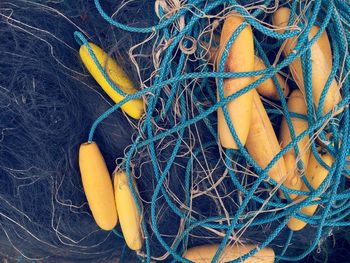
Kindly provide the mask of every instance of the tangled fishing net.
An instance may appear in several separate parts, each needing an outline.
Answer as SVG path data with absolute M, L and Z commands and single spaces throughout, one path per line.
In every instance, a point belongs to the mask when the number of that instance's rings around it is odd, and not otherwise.
M 328 249 L 327 242 L 333 235 L 349 226 L 350 201 L 349 178 L 349 87 L 350 58 L 348 49 L 350 37 L 350 4 L 342 0 L 288 1 L 178 0 L 136 1 L 30 1 L 13 0 L 0 2 L 0 237 L 0 254 L 11 261 L 66 262 L 109 262 L 116 258 L 126 261 L 188 262 L 181 256 L 189 248 L 205 244 L 220 244 L 212 262 L 219 260 L 224 247 L 250 243 L 258 247 L 235 261 L 244 260 L 267 246 L 274 249 L 277 260 L 289 262 L 302 260 L 313 253 Z M 84 194 L 77 160 L 79 145 L 86 141 L 98 142 L 111 172 L 118 167 L 125 170 L 142 218 L 143 248 L 136 253 L 127 249 L 119 225 L 112 231 L 103 231 L 95 223 Z M 290 129 L 293 117 L 307 121 L 309 127 L 299 135 L 291 133 L 292 140 L 279 151 L 266 167 L 260 167 L 237 138 L 235 127 L 229 125 L 230 133 L 238 142 L 238 150 L 222 148 L 217 131 L 217 110 L 222 107 L 226 121 L 230 121 L 226 106 L 228 102 L 242 96 L 270 78 L 274 80 L 280 100 L 261 99 L 277 135 L 284 117 Z M 108 98 L 84 68 L 78 58 L 79 45 L 88 45 L 88 41 L 99 45 L 122 66 L 139 89 L 116 105 Z M 269 177 L 269 170 L 292 148 L 298 155 L 298 143 L 308 137 L 308 148 L 328 174 L 318 188 L 307 191 L 289 189 Z M 255 54 L 265 62 L 266 69 L 247 72 L 225 72 L 227 53 L 240 32 L 248 25 L 253 29 Z M 325 30 L 328 34 L 332 50 L 332 66 L 318 105 L 313 102 L 311 48 Z M 287 107 L 288 96 L 283 96 L 283 91 L 275 76 L 279 72 L 292 91 L 299 88 L 287 67 L 299 57 L 302 65 L 307 115 L 293 114 Z M 246 20 L 226 45 L 222 57 L 213 62 L 213 51 L 220 45 L 219 38 L 223 22 L 233 12 Z M 143 98 L 146 112 L 138 122 L 128 117 L 120 110 L 121 105 L 136 98 Z M 229 96 L 223 97 L 224 79 L 254 77 L 255 81 Z M 284 32 L 280 32 L 273 26 L 272 17 L 279 7 L 289 7 L 292 15 Z M 333 78 L 337 82 L 341 98 L 328 113 L 321 111 Z M 300 231 L 292 231 L 286 225 L 292 217 L 305 221 L 308 225 Z M 283 42 L 294 38 L 296 43 L 293 53 L 281 55 Z M 306 216 L 299 212 L 301 208 L 315 204 L 319 207 L 314 215 Z M 298 157 L 295 164 L 304 183 L 309 186 L 302 163 Z M 332 155 L 332 165 L 323 163 L 320 152 Z M 298 201 L 288 198 L 289 193 L 308 197 Z M 312 38 L 308 37 L 314 24 L 320 29 Z M 130 182 L 134 177 L 138 190 Z

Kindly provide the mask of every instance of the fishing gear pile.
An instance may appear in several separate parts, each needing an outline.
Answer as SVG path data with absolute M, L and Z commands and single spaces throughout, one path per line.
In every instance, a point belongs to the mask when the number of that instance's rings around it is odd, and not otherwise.
M 36 2 L 18 0 L 0 3 L 0 35 L 5 41 L 0 42 L 0 120 L 0 225 L 0 253 L 6 258 L 47 262 L 109 262 L 116 259 L 133 262 L 251 262 L 300 261 L 328 248 L 327 243 L 333 235 L 349 226 L 350 196 L 348 179 L 350 174 L 349 131 L 349 86 L 350 58 L 348 49 L 350 6 L 342 0 L 288 1 L 198 0 L 114 1 L 96 0 L 92 3 Z

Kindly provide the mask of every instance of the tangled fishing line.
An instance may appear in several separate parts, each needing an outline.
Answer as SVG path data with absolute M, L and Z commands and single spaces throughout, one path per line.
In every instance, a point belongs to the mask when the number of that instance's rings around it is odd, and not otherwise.
M 16 258 L 20 256 L 29 260 L 107 261 L 115 257 L 125 259 L 126 248 L 118 226 L 113 232 L 103 232 L 94 225 L 82 189 L 76 158 L 79 144 L 86 140 L 99 142 L 111 170 L 122 168 L 126 173 L 138 210 L 142 216 L 143 249 L 136 254 L 140 261 L 191 262 L 181 257 L 188 248 L 211 243 L 219 244 L 212 262 L 218 261 L 225 248 L 253 242 L 257 247 L 233 262 L 240 262 L 267 246 L 274 249 L 277 260 L 294 261 L 302 260 L 320 246 L 334 230 L 348 226 L 350 209 L 348 182 L 349 170 L 349 87 L 350 57 L 348 52 L 350 7 L 345 1 L 277 1 L 267 0 L 253 1 L 157 0 L 152 7 L 144 7 L 129 0 L 118 4 L 95 0 L 93 6 L 65 6 L 63 12 L 50 6 L 49 2 L 41 4 L 28 1 L 0 4 L 1 32 L 12 42 L 29 36 L 44 44 L 43 50 L 27 41 L 23 53 L 10 52 L 7 46 L 0 46 L 0 52 L 12 58 L 1 62 L 0 79 L 13 75 L 11 80 L 0 83 L 1 118 L 0 125 L 0 183 L 0 224 L 5 238 L 1 238 L 3 256 Z M 217 130 L 217 110 L 222 107 L 226 121 L 231 122 L 225 105 L 249 92 L 271 77 L 275 81 L 279 97 L 278 101 L 261 97 L 275 132 L 279 131 L 283 117 L 292 131 L 292 117 L 307 120 L 308 128 L 300 134 L 291 133 L 291 141 L 283 147 L 265 167 L 260 167 L 241 142 L 236 150 L 221 147 Z M 91 78 L 83 72 L 77 58 L 75 40 L 78 44 L 89 46 L 88 41 L 106 43 L 110 50 L 126 68 L 139 88 L 137 93 L 126 95 L 114 84 L 115 90 L 126 96 L 121 102 L 113 104 L 101 94 Z M 299 142 L 308 137 L 307 146 L 321 166 L 328 170 L 328 175 L 318 188 L 310 191 L 288 189 L 282 183 L 269 179 L 269 172 L 278 161 L 293 148 L 298 153 Z M 264 61 L 267 69 L 245 72 L 226 72 L 225 65 L 229 50 L 239 34 L 248 24 L 253 29 L 255 54 Z M 332 49 L 332 67 L 318 105 L 314 104 L 312 98 L 312 71 L 311 48 L 324 31 L 328 33 Z M 275 76 L 277 72 L 282 75 L 292 90 L 298 89 L 297 81 L 293 81 L 288 65 L 301 58 L 307 110 L 307 115 L 297 116 L 288 110 L 287 99 Z M 16 16 L 27 9 L 45 14 L 37 25 L 43 26 L 48 13 L 70 30 L 69 40 L 65 40 L 67 32 L 51 32 L 30 25 L 30 21 L 18 20 Z M 227 42 L 221 58 L 214 54 L 220 45 L 220 33 L 223 22 L 233 13 L 244 18 L 245 22 Z M 146 112 L 138 122 L 126 118 L 119 109 L 123 104 L 137 98 L 143 98 Z M 229 96 L 224 97 L 224 79 L 254 77 L 255 81 Z M 323 113 L 321 109 L 335 77 L 342 97 L 330 112 Z M 272 15 L 281 7 L 288 7 L 293 15 L 282 33 L 272 24 Z M 300 231 L 292 231 L 286 225 L 292 217 L 305 221 L 308 227 Z M 284 43 L 290 39 L 296 40 L 295 51 L 286 56 L 281 55 Z M 93 30 L 79 25 L 78 21 L 91 14 L 96 25 Z M 304 207 L 317 204 L 319 208 L 314 216 L 306 216 L 299 212 Z M 298 157 L 293 165 L 297 167 L 303 181 L 309 187 L 302 163 Z M 330 166 L 323 162 L 319 153 L 320 148 L 332 156 L 333 161 Z M 229 126 L 230 134 L 239 143 L 236 127 Z M 308 196 L 302 200 L 291 200 L 290 194 Z M 315 24 L 320 30 L 310 39 L 309 34 Z M 132 40 L 117 41 L 118 36 L 123 35 Z M 146 23 L 141 11 L 151 17 Z M 98 65 L 108 80 L 108 75 L 103 71 L 104 65 Z M 51 84 L 58 88 L 49 91 Z M 95 63 L 100 64 L 91 52 Z M 133 178 L 139 190 L 134 188 Z M 57 51 L 64 46 L 65 52 Z M 282 192 L 286 199 L 280 198 Z

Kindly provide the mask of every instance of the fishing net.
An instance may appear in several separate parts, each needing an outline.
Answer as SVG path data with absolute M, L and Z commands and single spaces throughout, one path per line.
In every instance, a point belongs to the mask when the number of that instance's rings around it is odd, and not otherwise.
M 279 261 L 299 261 L 316 251 L 320 252 L 328 248 L 327 242 L 333 235 L 349 226 L 348 178 L 349 174 L 349 71 L 350 63 L 348 50 L 350 7 L 346 0 L 327 1 L 227 1 L 181 0 L 133 1 L 31 1 L 11 0 L 0 3 L 0 178 L 0 254 L 11 261 L 66 262 L 109 262 L 116 259 L 133 262 L 137 261 L 186 262 L 181 255 L 189 248 L 205 244 L 219 244 L 214 260 L 218 260 L 225 246 L 250 243 L 258 247 L 235 261 L 243 260 L 265 247 L 272 247 Z M 103 231 L 94 222 L 83 190 L 78 164 L 79 145 L 87 141 L 98 142 L 111 174 L 118 167 L 125 170 L 139 211 L 142 215 L 143 249 L 135 253 L 126 247 L 119 225 L 112 231 Z M 277 136 L 284 118 L 291 132 L 291 142 L 284 146 L 264 168 L 260 166 L 238 139 L 235 126 L 229 125 L 230 133 L 239 145 L 237 150 L 223 148 L 219 141 L 217 129 L 217 110 L 222 107 L 226 121 L 230 122 L 226 104 L 246 94 L 271 77 L 275 82 L 280 99 L 276 100 L 260 97 Z M 115 59 L 140 90 L 116 104 L 104 93 L 79 60 L 78 50 L 81 45 L 87 46 L 94 61 L 99 64 L 87 42 L 96 43 Z M 307 191 L 290 189 L 269 177 L 269 171 L 285 154 L 294 148 L 297 169 L 304 184 L 309 185 L 299 153 L 298 143 L 308 137 L 307 147 L 318 163 L 329 172 L 318 188 Z M 266 69 L 247 72 L 226 72 L 225 67 L 227 52 L 247 25 L 253 29 L 255 54 L 263 60 Z M 321 36 L 326 31 L 332 47 L 332 64 L 318 104 L 313 101 L 312 46 Z M 292 91 L 299 88 L 288 66 L 297 59 L 301 61 L 307 115 L 299 115 L 289 111 L 282 88 L 275 75 L 279 72 Z M 218 45 L 223 22 L 232 12 L 246 19 L 226 44 L 226 52 L 214 62 L 210 59 Z M 143 98 L 146 112 L 139 121 L 133 120 L 120 110 L 121 105 L 136 98 Z M 223 96 L 225 78 L 255 77 L 255 81 L 229 96 Z M 272 22 L 273 15 L 279 7 L 288 7 L 293 15 L 283 33 L 277 31 Z M 329 112 L 321 111 L 334 78 L 342 97 Z M 308 223 L 301 231 L 291 231 L 286 225 L 293 216 Z M 292 118 L 306 121 L 309 127 L 297 136 L 293 131 Z M 293 52 L 288 55 L 281 54 L 285 42 L 291 39 L 296 42 Z M 313 216 L 304 216 L 299 209 L 315 204 L 319 207 Z M 324 152 L 332 156 L 332 162 L 329 166 L 321 159 Z M 290 193 L 307 197 L 302 200 L 289 198 Z M 311 39 L 309 34 L 315 24 L 319 29 Z M 103 65 L 99 65 L 106 78 Z M 136 181 L 137 191 L 131 182 Z

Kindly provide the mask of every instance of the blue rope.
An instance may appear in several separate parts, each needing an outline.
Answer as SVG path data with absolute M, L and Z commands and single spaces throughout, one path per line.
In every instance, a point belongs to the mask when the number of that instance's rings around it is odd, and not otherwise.
M 168 252 L 174 262 L 190 262 L 181 256 L 191 239 L 190 234 L 197 229 L 213 228 L 224 232 L 224 236 L 212 261 L 216 263 L 230 238 L 233 231 L 240 231 L 249 222 L 249 229 L 267 224 L 276 223 L 276 227 L 270 231 L 266 239 L 257 245 L 259 247 L 231 262 L 243 261 L 268 245 L 279 236 L 291 217 L 295 217 L 317 227 L 309 246 L 299 255 L 289 255 L 288 250 L 296 234 L 289 230 L 284 249 L 277 255 L 277 260 L 295 261 L 304 258 L 313 251 L 329 227 L 350 226 L 347 218 L 350 213 L 350 190 L 346 189 L 344 174 L 350 175 L 347 158 L 349 154 L 349 120 L 350 80 L 345 75 L 350 69 L 350 57 L 346 45 L 350 40 L 349 30 L 344 28 L 342 21 L 350 18 L 350 7 L 340 0 L 327 1 L 323 0 L 316 0 L 306 5 L 295 0 L 290 2 L 291 16 L 288 25 L 294 24 L 294 19 L 299 13 L 299 8 L 306 10 L 307 23 L 303 20 L 298 21 L 299 30 L 286 30 L 282 35 L 258 20 L 266 16 L 262 9 L 258 8 L 250 12 L 240 6 L 239 1 L 229 0 L 217 0 L 208 2 L 203 0 L 189 0 L 178 10 L 170 16 L 165 16 L 165 11 L 159 6 L 159 12 L 162 19 L 152 27 L 132 27 L 113 20 L 104 10 L 99 0 L 94 0 L 97 11 L 106 22 L 120 29 L 137 34 L 156 34 L 158 41 L 164 40 L 169 44 L 162 52 L 158 71 L 146 87 L 134 94 L 125 94 L 113 83 L 97 60 L 87 41 L 80 32 L 73 34 L 80 45 L 86 45 L 88 51 L 101 73 L 115 90 L 126 98 L 114 105 L 95 120 L 90 131 L 88 141 L 92 142 L 96 128 L 101 122 L 128 101 L 142 97 L 147 100 L 147 110 L 140 123 L 137 137 L 127 150 L 123 164 L 133 196 L 137 204 L 137 208 L 142 214 L 142 206 L 132 183 L 132 161 L 140 150 L 149 154 L 152 172 L 153 189 L 150 207 L 150 218 L 142 218 L 142 228 L 145 238 L 145 261 L 149 263 L 154 252 L 150 237 L 150 228 L 159 246 Z M 251 90 L 271 77 L 281 99 L 279 109 L 266 107 L 270 119 L 277 122 L 284 116 L 291 133 L 291 142 L 278 153 L 264 169 L 256 163 L 239 140 L 227 110 L 227 103 Z M 221 162 L 228 168 L 228 179 L 231 185 L 241 192 L 244 197 L 236 211 L 231 211 L 229 223 L 223 214 L 204 217 L 190 211 L 191 201 L 190 191 L 194 186 L 192 174 L 197 158 L 205 157 L 208 151 L 220 151 L 218 143 L 216 111 L 221 107 L 233 138 L 237 143 L 239 150 L 226 150 Z M 268 176 L 268 172 L 282 156 L 292 149 L 299 155 L 298 143 L 306 136 L 313 137 L 316 130 L 320 140 L 330 143 L 322 147 L 334 157 L 334 163 L 329 167 L 324 163 L 318 153 L 315 139 L 310 142 L 311 152 L 322 166 L 329 171 L 328 176 L 317 189 L 313 189 L 303 173 L 302 179 L 310 191 L 293 190 L 281 185 L 280 189 L 287 198 L 287 202 L 280 200 L 277 193 L 272 193 L 268 201 L 264 195 L 258 195 L 257 190 L 279 185 Z M 225 14 L 234 11 L 246 18 L 245 22 L 233 33 L 226 45 L 216 72 L 203 58 L 191 63 L 192 56 L 183 52 L 180 46 L 187 48 L 192 44 L 189 37 L 200 41 L 207 38 L 200 35 L 207 25 L 207 15 L 214 15 L 225 7 Z M 265 63 L 267 69 L 250 72 L 224 72 L 228 51 L 239 34 L 247 25 L 251 26 L 255 35 L 254 42 L 256 52 Z M 307 110 L 307 116 L 289 112 L 286 99 L 275 75 L 278 72 L 284 71 L 295 59 L 301 59 Z M 333 65 L 320 98 L 318 105 L 314 105 L 312 97 L 312 74 L 311 47 L 325 30 L 328 34 L 332 48 Z M 183 230 L 173 244 L 162 236 L 157 217 L 158 203 L 162 198 L 175 218 L 183 222 Z M 178 196 L 185 207 L 180 205 L 168 192 L 165 181 L 171 177 L 182 149 L 194 142 L 192 152 L 188 154 L 183 176 L 180 176 L 184 190 L 184 197 Z M 335 108 L 335 112 L 343 107 L 343 112 L 335 118 L 332 112 L 321 112 L 333 78 L 341 84 L 341 93 L 343 98 Z M 257 80 L 231 95 L 224 98 L 223 81 L 228 78 L 252 77 L 259 76 Z M 285 40 L 298 36 L 294 51 L 278 61 L 276 65 L 271 65 L 268 54 L 276 51 Z M 258 176 L 249 187 L 241 183 L 242 171 L 233 171 L 233 160 L 239 162 L 243 167 L 249 164 Z M 160 153 L 158 148 L 161 142 L 172 139 L 172 144 L 168 146 L 169 156 L 165 166 L 160 166 L 157 159 Z M 309 128 L 297 136 L 293 128 L 291 118 L 300 118 L 308 121 Z M 314 204 L 322 206 L 314 216 L 306 216 L 300 212 L 300 208 Z M 288 197 L 291 193 L 306 196 L 305 200 L 291 205 L 292 200 Z M 308 36 L 313 24 L 321 28 L 311 40 Z M 195 54 L 201 56 L 207 51 L 197 44 Z M 182 29 L 173 27 L 181 18 L 185 22 Z M 261 216 L 255 218 L 252 212 L 259 210 L 265 211 Z M 273 6 L 275 1 L 267 0 L 263 3 L 269 7 Z M 195 137 L 191 134 L 195 128 L 199 129 L 199 136 Z M 304 165 L 300 159 L 297 164 L 300 171 L 304 169 Z M 204 140 L 202 144 L 198 144 L 197 140 Z M 331 133 L 331 139 L 325 136 Z M 261 38 L 270 40 L 262 42 Z M 265 21 L 270 22 L 269 16 Z

